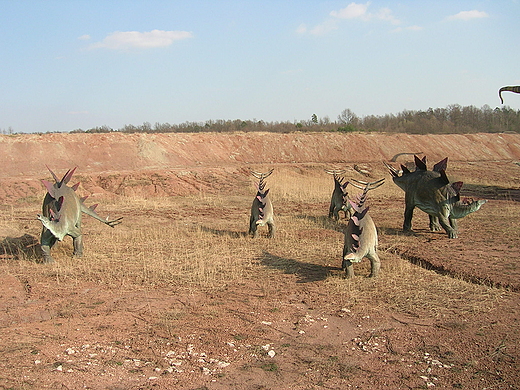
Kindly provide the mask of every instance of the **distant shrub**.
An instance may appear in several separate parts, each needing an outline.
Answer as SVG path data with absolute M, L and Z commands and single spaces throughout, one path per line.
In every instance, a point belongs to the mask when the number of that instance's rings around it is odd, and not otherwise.
M 349 124 L 337 128 L 337 131 L 340 132 L 352 132 L 359 131 L 353 125 Z

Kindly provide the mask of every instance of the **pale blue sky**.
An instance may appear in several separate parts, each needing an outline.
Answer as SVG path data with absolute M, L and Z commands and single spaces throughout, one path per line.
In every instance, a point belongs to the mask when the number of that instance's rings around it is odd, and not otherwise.
M 309 120 L 313 113 L 334 120 L 347 107 L 360 116 L 397 113 L 403 110 L 423 110 L 452 104 L 500 107 L 497 90 L 503 85 L 520 85 L 520 0 L 452 1 L 300 1 L 249 0 L 192 1 L 58 1 L 0 0 L 0 129 L 12 128 L 16 132 L 68 131 L 105 125 L 116 129 L 128 124 L 139 125 L 145 122 L 176 123 L 222 119 L 281 121 Z M 504 93 L 505 105 L 520 110 L 520 95 Z

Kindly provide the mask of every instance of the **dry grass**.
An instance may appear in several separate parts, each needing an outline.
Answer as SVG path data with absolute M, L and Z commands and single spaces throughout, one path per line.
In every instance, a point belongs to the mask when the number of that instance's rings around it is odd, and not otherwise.
M 14 274 L 27 274 L 36 279 L 72 285 L 86 281 L 98 283 L 114 289 L 151 288 L 170 286 L 183 286 L 192 289 L 220 289 L 242 280 L 254 278 L 268 291 L 276 289 L 271 280 L 273 275 L 291 274 L 300 283 L 317 282 L 326 284 L 324 291 L 341 304 L 360 311 L 389 309 L 416 315 L 444 316 L 456 311 L 472 313 L 489 310 L 505 291 L 473 284 L 417 267 L 393 254 L 393 247 L 400 238 L 387 229 L 392 227 L 378 205 L 384 200 L 392 199 L 396 206 L 388 212 L 400 221 L 402 194 L 391 182 L 372 194 L 374 219 L 385 227 L 381 238 L 383 263 L 381 277 L 375 280 L 360 277 L 345 281 L 339 268 L 343 239 L 341 227 L 326 218 L 332 185 L 331 177 L 323 173 L 322 167 L 295 170 L 289 167 L 278 169 L 268 181 L 277 214 L 277 236 L 273 241 L 264 237 L 253 240 L 247 236 L 249 210 L 254 194 L 253 184 L 250 196 L 201 195 L 169 198 L 115 197 L 100 203 L 99 214 L 124 217 L 123 225 L 111 229 L 89 218 L 84 217 L 85 255 L 82 259 L 71 259 L 72 242 L 68 237 L 53 249 L 56 262 L 50 265 L 36 264 L 34 256 L 26 253 L 18 262 L 7 256 L 0 263 L 5 271 Z M 40 228 L 35 216 L 40 207 L 39 202 L 27 203 L 6 207 L 0 226 L 0 236 L 20 236 L 25 232 L 38 239 Z M 369 261 L 356 265 L 356 273 L 365 277 L 369 272 Z M 508 234 L 517 234 L 519 226 L 506 227 Z M 519 213 L 517 204 L 511 204 L 511 213 Z M 260 234 L 264 236 L 267 228 L 260 228 Z

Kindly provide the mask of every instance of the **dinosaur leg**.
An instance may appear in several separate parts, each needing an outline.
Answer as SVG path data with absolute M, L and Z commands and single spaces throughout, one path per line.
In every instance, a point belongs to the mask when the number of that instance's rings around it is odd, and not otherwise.
M 334 212 L 335 208 L 333 203 L 331 201 L 331 204 L 329 208 L 329 212 L 328 217 L 330 218 L 334 217 Z
M 81 234 L 73 238 L 73 248 L 74 246 L 73 256 L 78 257 L 82 257 L 83 253 L 83 245 L 82 240 L 82 236 Z
M 257 236 L 257 225 L 255 220 L 253 216 L 251 216 L 250 221 L 249 235 L 250 234 L 252 234 L 252 238 L 256 238 Z
M 450 225 L 457 234 L 458 231 L 458 227 L 457 220 L 453 218 L 449 218 Z
M 354 271 L 353 264 L 351 261 L 347 260 L 343 260 L 342 265 L 343 270 L 345 270 L 345 278 L 349 279 L 354 277 L 355 275 Z
M 353 278 L 355 275 L 353 267 L 353 263 L 349 260 L 345 260 L 345 256 L 352 252 L 348 249 L 351 248 L 351 243 L 350 241 L 346 241 L 343 248 L 342 266 L 342 270 L 345 271 L 345 278 Z
M 41 241 L 41 247 L 43 254 L 43 262 L 46 263 L 51 263 L 55 261 L 51 255 L 50 250 L 57 240 L 54 236 L 48 229 L 44 228 L 42 230 L 40 243 Z
M 369 276 L 370 277 L 377 277 L 380 269 L 380 260 L 378 255 L 376 251 L 372 251 L 374 252 L 369 252 L 366 257 L 370 260 L 371 264 L 371 272 Z
M 444 229 L 448 235 L 449 238 L 457 238 L 457 231 L 451 226 L 449 218 L 443 215 L 439 215 L 439 221 L 441 225 Z
M 429 215 L 429 218 L 430 222 L 429 227 L 431 231 L 439 231 L 441 230 L 441 226 L 440 226 L 438 217 L 436 216 Z
M 412 231 L 412 221 L 413 213 L 415 206 L 416 205 L 409 204 L 407 203 L 405 207 L 404 218 L 403 229 L 405 232 L 408 231 Z
M 274 238 L 276 228 L 275 227 L 274 222 L 270 221 L 271 222 L 267 222 L 268 228 L 268 237 L 270 238 Z

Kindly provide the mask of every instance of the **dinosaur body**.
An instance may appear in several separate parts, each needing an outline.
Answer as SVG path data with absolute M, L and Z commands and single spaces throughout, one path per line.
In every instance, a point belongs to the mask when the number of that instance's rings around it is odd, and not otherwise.
M 371 263 L 371 272 L 369 277 L 376 277 L 380 269 L 380 259 L 377 252 L 378 242 L 377 230 L 374 221 L 368 213 L 368 209 L 365 205 L 368 191 L 376 188 L 384 184 L 384 179 L 372 183 L 358 182 L 365 186 L 362 195 L 358 197 L 356 201 L 349 200 L 351 206 L 354 211 L 349 220 L 345 233 L 343 251 L 342 269 L 345 270 L 345 275 L 348 279 L 354 277 L 353 263 L 361 262 L 364 257 L 368 258 Z M 355 187 L 362 188 L 357 185 L 353 183 Z
M 351 211 L 351 206 L 348 200 L 348 194 L 347 189 L 348 181 L 344 183 L 344 178 L 339 175 L 345 173 L 345 170 L 338 170 L 334 169 L 325 171 L 333 176 L 334 180 L 334 189 L 331 198 L 328 217 L 333 218 L 338 222 L 340 218 L 339 212 L 343 211 L 345 218 L 350 218 Z
M 268 195 L 269 193 L 269 189 L 265 189 L 265 180 L 274 171 L 272 169 L 266 173 L 262 173 L 251 171 L 251 174 L 259 180 L 257 187 L 257 193 L 251 207 L 249 230 L 249 234 L 252 234 L 253 239 L 257 237 L 257 230 L 258 226 L 268 225 L 268 237 L 273 238 L 275 233 L 274 212 L 271 201 Z
M 60 242 L 66 236 L 71 236 L 73 240 L 74 256 L 82 256 L 83 252 L 83 248 L 81 226 L 82 213 L 87 214 L 109 226 L 113 227 L 121 222 L 122 217 L 111 221 L 103 219 L 94 211 L 97 205 L 86 207 L 83 202 L 87 198 L 79 198 L 75 191 L 78 187 L 79 183 L 71 187 L 67 185 L 71 178 L 76 168 L 68 171 L 61 180 L 49 169 L 55 181 L 54 184 L 42 179 L 42 182 L 47 190 L 42 207 L 42 215 L 38 215 L 38 219 L 42 222 L 43 226 L 41 236 L 41 246 L 44 257 L 44 262 L 48 263 L 54 261 L 50 253 L 51 249 L 58 239 Z
M 440 230 L 440 225 L 445 230 L 449 238 L 457 238 L 457 225 L 456 220 L 478 210 L 487 200 L 481 200 L 465 203 L 460 200 L 460 192 L 463 182 L 450 183 L 445 172 L 447 165 L 447 158 L 435 164 L 432 171 L 426 169 L 426 156 L 422 160 L 415 156 L 416 171 L 412 172 L 403 165 L 401 176 L 396 169 L 387 164 L 386 165 L 393 177 L 393 181 L 405 192 L 405 206 L 403 231 L 412 231 L 412 224 L 413 210 L 417 207 L 428 214 L 430 219 L 430 230 L 435 231 Z

